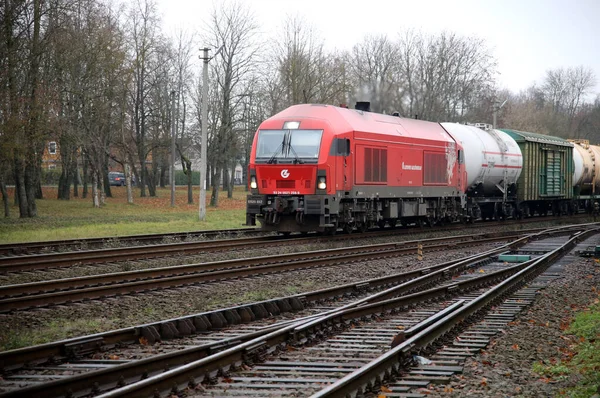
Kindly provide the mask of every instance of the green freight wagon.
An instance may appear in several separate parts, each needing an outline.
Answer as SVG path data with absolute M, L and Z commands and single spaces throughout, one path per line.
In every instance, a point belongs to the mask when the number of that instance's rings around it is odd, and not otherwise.
M 521 174 L 517 182 L 517 204 L 520 215 L 525 216 L 531 215 L 535 212 L 544 216 L 550 210 L 554 214 L 567 213 L 571 208 L 570 203 L 573 196 L 573 144 L 567 140 L 557 137 L 513 130 L 503 129 L 503 131 L 512 137 L 519 145 L 523 158 L 523 166 Z

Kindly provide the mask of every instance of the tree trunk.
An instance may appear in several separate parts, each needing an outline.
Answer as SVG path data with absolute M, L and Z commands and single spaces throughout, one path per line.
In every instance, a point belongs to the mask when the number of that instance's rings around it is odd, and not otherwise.
M 230 200 L 231 199 L 233 198 L 234 180 L 235 176 L 235 172 L 236 162 L 233 162 L 232 164 L 231 171 L 229 177 L 228 189 L 227 192 L 228 192 L 227 196 Z
M 221 173 L 222 171 L 220 166 L 217 166 L 216 170 L 215 168 L 215 173 L 213 177 L 213 181 L 211 198 L 210 205 L 212 207 L 218 207 L 218 201 L 220 186 L 220 179 Z
M 92 173 L 92 191 L 93 205 L 96 209 L 100 207 L 100 202 L 98 194 L 98 176 L 97 174 L 94 170 Z
M 61 174 L 59 178 L 57 194 L 57 199 L 62 200 L 70 200 L 70 176 L 71 172 L 70 167 L 71 161 L 70 157 L 72 153 L 68 148 L 67 140 L 61 140 L 60 145 Z
M 20 218 L 24 218 L 28 217 L 28 204 L 26 192 L 25 187 L 25 180 L 23 166 L 22 162 L 18 159 L 15 159 L 15 196 L 18 202 L 19 210 L 19 214 Z
M 108 174 L 108 172 L 104 172 L 106 173 L 102 173 L 102 177 L 100 180 L 102 186 L 103 192 L 104 197 L 112 197 L 111 188 L 109 179 Z
M 40 160 L 36 163 L 35 174 L 35 181 L 36 179 L 35 185 L 36 191 L 35 195 L 35 199 L 40 199 L 40 200 L 44 199 L 43 194 L 41 176 L 42 170 L 41 161 L 41 157 Z
M 143 172 L 143 176 L 145 174 L 147 177 L 148 192 L 150 197 L 155 197 L 156 195 L 156 178 L 154 174 L 154 171 L 153 173 L 149 173 L 146 166 L 142 167 Z
M 112 191 L 111 193 L 110 183 L 108 175 L 109 171 L 108 168 L 108 164 L 109 160 L 107 155 L 104 160 L 103 172 L 102 179 L 104 186 L 105 197 L 112 197 Z
M 100 179 L 100 185 L 99 189 L 100 193 L 100 206 L 104 206 L 106 202 L 106 197 L 105 193 L 104 180 L 108 178 L 105 175 L 105 178 Z
M 129 166 L 130 165 L 126 163 L 124 166 L 125 175 L 126 181 L 127 201 L 128 204 L 133 204 L 132 180 L 131 175 L 131 170 Z
M 77 156 L 75 153 L 74 159 L 72 163 L 72 170 L 71 174 L 73 175 L 73 194 L 74 198 L 79 196 L 78 192 L 79 180 L 79 170 L 77 164 Z
M 221 174 L 222 184 L 222 190 L 225 191 L 226 191 L 228 187 L 229 175 L 229 171 L 227 167 L 225 165 Z
M 27 164 L 25 168 L 25 180 L 26 192 L 28 203 L 27 209 L 28 217 L 37 217 L 37 208 L 35 200 L 36 195 L 37 185 L 36 170 L 35 165 Z
M 88 160 L 87 156 L 84 155 L 83 164 L 83 181 L 82 198 L 85 199 L 87 198 L 88 194 Z
M 10 217 L 10 210 L 9 199 L 5 183 L 4 181 L 0 181 L 0 190 L 2 194 L 3 201 L 4 207 L 4 213 L 5 217 Z
M 29 62 L 29 75 L 30 91 L 28 107 L 29 124 L 27 127 L 27 138 L 28 142 L 24 145 L 27 151 L 24 172 L 24 188 L 27 199 L 26 207 L 27 211 L 27 217 L 33 217 L 37 216 L 37 208 L 35 200 L 38 178 L 36 165 L 37 159 L 35 147 L 39 121 L 38 96 L 38 91 L 39 69 L 41 56 L 40 47 L 41 11 L 41 0 L 33 0 L 33 7 L 34 11 L 33 20 L 33 34 Z
M 146 197 L 146 186 L 149 182 L 148 173 L 146 164 L 146 160 L 144 154 L 144 148 L 140 146 L 138 150 L 138 155 L 140 159 L 140 177 L 138 182 L 140 189 L 140 197 Z M 144 143 L 142 136 L 141 142 L 137 145 L 143 145 Z
M 193 174 L 191 168 L 190 168 L 188 173 L 187 174 L 188 198 L 188 204 L 193 204 L 193 178 L 192 180 Z
M 58 183 L 57 192 L 57 199 L 60 200 L 64 199 L 63 194 L 64 196 L 64 188 L 66 177 L 66 169 L 63 167 L 61 170 L 61 174 L 60 174 Z
M 169 165 L 162 159 L 160 163 L 159 174 L 159 184 L 160 188 L 165 188 L 167 183 L 168 177 L 167 169 L 168 170 L 169 169 Z

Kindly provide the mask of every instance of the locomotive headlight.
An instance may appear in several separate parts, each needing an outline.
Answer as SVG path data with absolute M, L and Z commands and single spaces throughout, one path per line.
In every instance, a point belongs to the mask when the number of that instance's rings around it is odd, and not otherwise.
M 251 176 L 250 187 L 253 189 L 257 189 L 257 183 L 256 178 L 255 176 Z
M 318 176 L 317 188 L 321 190 L 325 190 L 327 186 L 326 183 L 326 179 L 324 176 L 320 176 L 319 178 Z

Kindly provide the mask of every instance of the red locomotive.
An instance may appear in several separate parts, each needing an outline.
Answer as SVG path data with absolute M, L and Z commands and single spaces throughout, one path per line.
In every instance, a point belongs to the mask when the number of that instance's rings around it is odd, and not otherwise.
M 357 103 L 356 109 L 310 104 L 293 106 L 264 121 L 259 127 L 253 143 L 249 168 L 249 194 L 247 200 L 247 225 L 256 225 L 257 219 L 264 230 L 284 233 L 318 231 L 333 233 L 340 228 L 348 232 L 357 229 L 361 231 L 375 225 L 381 226 L 412 223 L 430 224 L 469 219 L 466 202 L 467 181 L 462 144 L 437 123 L 379 114 L 369 112 L 368 103 Z

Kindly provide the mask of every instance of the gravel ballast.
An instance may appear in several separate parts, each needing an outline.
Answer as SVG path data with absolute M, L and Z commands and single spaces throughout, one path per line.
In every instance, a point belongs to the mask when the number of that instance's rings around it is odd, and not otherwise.
M 600 286 L 600 266 L 592 259 L 569 257 L 573 260 L 566 265 L 561 277 L 551 282 L 548 287 L 540 291 L 537 298 L 531 306 L 520 314 L 503 332 L 496 335 L 488 346 L 479 354 L 466 360 L 463 374 L 454 375 L 450 384 L 439 386 L 432 386 L 427 390 L 420 390 L 429 397 L 547 397 L 565 394 L 566 389 L 577 384 L 580 379 L 578 375 L 548 377 L 533 371 L 535 363 L 558 363 L 570 359 L 578 338 L 567 334 L 567 329 L 577 312 L 582 311 L 591 303 L 599 298 L 597 287 Z

